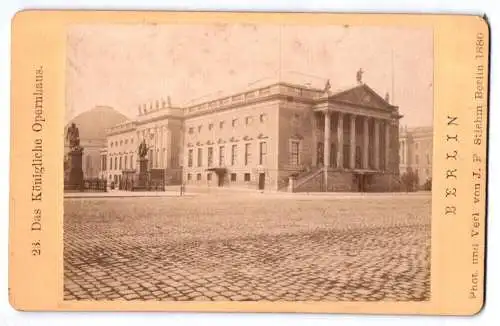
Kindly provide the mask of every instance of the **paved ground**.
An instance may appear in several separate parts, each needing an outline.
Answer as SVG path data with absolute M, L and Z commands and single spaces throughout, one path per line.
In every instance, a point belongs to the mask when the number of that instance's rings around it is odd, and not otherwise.
M 313 196 L 297 194 L 285 196 L 253 193 L 249 194 L 200 195 L 190 197 L 98 198 L 83 198 L 65 199 L 65 265 L 64 298 L 68 300 L 84 299 L 167 300 L 289 300 L 308 301 L 323 300 L 366 301 L 389 300 L 429 300 L 430 291 L 430 195 L 386 197 L 374 196 L 344 198 Z

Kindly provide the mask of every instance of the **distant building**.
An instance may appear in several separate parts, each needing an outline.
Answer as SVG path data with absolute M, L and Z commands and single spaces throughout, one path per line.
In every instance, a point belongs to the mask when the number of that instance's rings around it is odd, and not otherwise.
M 358 79 L 358 84 L 340 91 L 331 92 L 328 83 L 324 90 L 303 85 L 279 82 L 181 108 L 157 102 L 139 106 L 139 116 L 134 121 L 118 125 L 108 130 L 105 154 L 108 158 L 108 179 L 118 181 L 125 169 L 136 168 L 136 153 L 139 142 L 145 139 L 150 149 L 148 156 L 150 169 L 164 169 L 171 179 L 170 183 L 181 182 L 181 178 L 176 179 L 176 173 L 182 173 L 182 181 L 188 185 L 238 187 L 261 189 L 301 191 L 390 191 L 398 183 L 399 169 L 399 108 L 391 104 Z
M 182 127 L 183 113 L 180 108 L 168 107 L 169 103 L 163 102 L 148 105 L 140 105 L 138 117 L 133 121 L 128 121 L 112 127 L 107 130 L 107 136 L 106 149 L 101 152 L 103 162 L 107 160 L 107 166 L 106 175 L 109 181 L 120 182 L 124 170 L 137 170 L 137 148 L 144 138 L 149 148 L 147 157 L 149 170 L 164 169 L 168 183 L 180 183 L 181 177 L 181 168 Z
M 418 174 L 420 185 L 423 185 L 428 180 L 432 179 L 432 166 L 433 144 L 433 127 L 415 127 L 413 128 L 401 128 L 399 138 L 400 146 L 400 175 L 406 172 L 410 169 Z

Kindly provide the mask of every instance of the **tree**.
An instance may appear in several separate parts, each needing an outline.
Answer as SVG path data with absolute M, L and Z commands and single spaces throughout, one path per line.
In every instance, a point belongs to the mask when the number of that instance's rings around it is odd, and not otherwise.
M 431 191 L 432 189 L 432 178 L 428 178 L 424 184 L 423 187 L 423 189 L 427 191 Z
M 418 189 L 419 181 L 418 173 L 414 172 L 410 167 L 406 172 L 401 175 L 401 181 L 407 193 L 408 192 L 413 192 L 417 190 Z

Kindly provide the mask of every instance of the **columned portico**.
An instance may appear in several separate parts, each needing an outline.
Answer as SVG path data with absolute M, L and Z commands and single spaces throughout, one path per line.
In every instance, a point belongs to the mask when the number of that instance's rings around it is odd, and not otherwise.
M 303 180 L 319 183 L 324 191 L 381 191 L 378 189 L 390 189 L 388 185 L 396 175 L 391 175 L 393 162 L 398 161 L 393 156 L 395 152 L 391 150 L 393 142 L 392 120 L 402 118 L 397 112 L 397 107 L 391 105 L 363 83 L 353 88 L 333 95 L 327 91 L 318 97 L 313 107 L 314 117 L 311 126 L 313 130 L 311 140 L 314 150 L 311 157 L 312 165 L 324 167 L 319 171 L 315 168 L 311 174 L 304 174 Z M 321 178 L 316 177 L 321 174 Z

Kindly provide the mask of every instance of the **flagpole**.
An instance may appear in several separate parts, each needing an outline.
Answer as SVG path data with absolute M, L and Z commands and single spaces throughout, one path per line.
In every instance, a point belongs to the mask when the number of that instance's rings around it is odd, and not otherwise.
M 391 49 L 391 91 L 392 103 L 395 103 L 395 98 L 394 83 L 394 74 L 395 76 L 394 67 L 394 49 Z
M 282 80 L 282 27 L 283 27 L 281 23 L 279 26 L 279 68 L 278 77 L 280 83 Z

